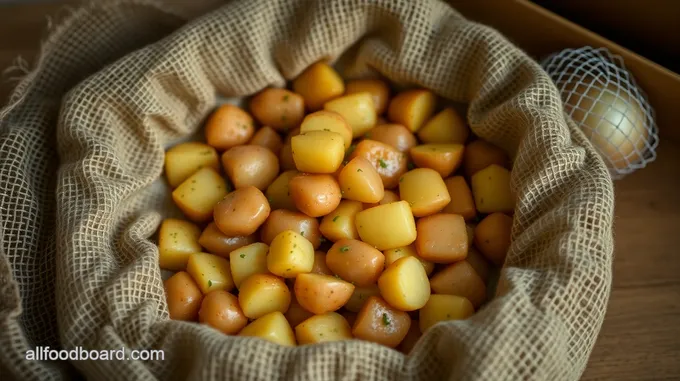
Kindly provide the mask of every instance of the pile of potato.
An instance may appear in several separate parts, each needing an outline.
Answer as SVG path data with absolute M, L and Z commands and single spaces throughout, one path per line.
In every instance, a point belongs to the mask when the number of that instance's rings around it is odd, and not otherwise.
M 326 63 L 315 63 L 292 82 L 292 89 L 266 88 L 249 101 L 249 112 L 232 104 L 221 105 L 210 117 L 205 127 L 205 143 L 191 142 L 177 145 L 166 152 L 165 171 L 175 202 L 188 220 L 166 219 L 161 225 L 158 239 L 160 268 L 177 272 L 164 282 L 171 319 L 202 322 L 228 335 L 254 336 L 284 345 L 308 344 L 354 338 L 379 343 L 408 353 L 422 333 L 439 321 L 469 318 L 486 300 L 490 270 L 503 264 L 510 242 L 514 198 L 510 188 L 510 160 L 504 151 L 485 141 L 473 138 L 462 116 L 453 108 L 437 104 L 441 101 L 427 89 L 409 89 L 394 95 L 387 83 L 377 79 L 345 81 Z

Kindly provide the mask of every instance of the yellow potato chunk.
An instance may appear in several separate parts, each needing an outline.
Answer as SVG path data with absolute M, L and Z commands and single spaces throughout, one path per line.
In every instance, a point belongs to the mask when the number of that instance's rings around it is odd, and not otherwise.
M 231 273 L 236 287 L 240 289 L 240 285 L 245 279 L 254 274 L 265 274 L 269 272 L 267 266 L 267 255 L 270 247 L 264 243 L 258 242 L 236 249 L 229 254 Z
M 325 63 L 321 62 L 317 62 L 309 67 L 293 81 L 293 90 L 304 98 L 304 102 L 311 111 L 315 111 L 321 109 L 325 103 L 343 94 L 345 90 L 344 82 L 340 76 L 332 67 Z
M 402 124 L 408 128 L 414 133 L 418 131 L 434 112 L 436 104 L 436 97 L 431 91 L 422 89 L 413 89 L 404 91 L 396 95 L 389 104 L 388 113 L 388 118 L 394 123 Z
M 386 111 L 388 103 L 389 103 L 390 91 L 388 84 L 384 81 L 377 79 L 357 79 L 348 82 L 346 86 L 346 94 L 352 94 L 356 93 L 367 92 L 372 95 L 377 114 L 380 115 Z
M 409 245 L 415 241 L 417 236 L 415 221 L 409 204 L 405 200 L 378 206 L 363 210 L 356 215 L 355 221 L 359 235 L 361 240 L 373 246 L 380 251 Z
M 401 258 L 411 256 L 416 257 L 420 261 L 428 276 L 434 271 L 434 263 L 421 258 L 418 256 L 417 251 L 413 244 L 407 246 L 386 250 L 384 251 L 385 261 L 385 267 L 387 267 Z
M 288 182 L 293 178 L 300 174 L 297 170 L 290 170 L 282 173 L 270 184 L 266 191 L 265 195 L 267 198 L 272 210 L 280 209 L 284 209 L 292 211 L 298 211 L 290 194 Z
M 373 98 L 371 94 L 367 92 L 361 92 L 340 97 L 328 102 L 324 104 L 324 109 L 328 111 L 332 111 L 341 115 L 348 123 L 352 129 L 354 138 L 362 136 L 369 130 L 376 125 L 377 115 L 375 107 L 373 103 Z
M 463 158 L 464 146 L 460 144 L 423 144 L 410 149 L 411 158 L 415 165 L 422 168 L 430 168 L 436 170 L 444 179 L 452 174 L 462 163 Z
M 188 178 L 178 187 L 172 193 L 172 197 L 174 202 L 185 215 L 191 220 L 197 222 L 207 222 L 212 218 L 214 206 L 225 197 L 229 190 L 225 179 L 216 171 L 213 168 L 207 167 L 201 169 Z
M 188 221 L 176 219 L 165 219 L 161 225 L 159 233 L 158 245 L 159 249 L 159 264 L 162 269 L 174 271 L 185 270 L 190 254 L 203 251 L 198 242 L 201 232 L 198 226 Z
M 470 134 L 470 130 L 466 124 L 464 119 L 458 112 L 451 108 L 446 108 L 428 121 L 418 132 L 419 139 L 424 143 L 453 143 L 464 144 L 467 140 Z
M 242 282 L 239 291 L 238 300 L 245 316 L 251 319 L 256 319 L 272 312 L 278 311 L 282 313 L 287 311 L 291 302 L 291 293 L 283 279 L 270 274 L 253 274 Z
M 439 294 L 446 294 L 462 296 L 466 298 L 472 303 L 475 308 L 479 308 L 486 300 L 486 285 L 482 279 L 468 261 L 464 260 L 450 265 L 444 268 L 431 278 L 430 283 L 433 292 Z
M 343 139 L 345 150 L 349 149 L 352 142 L 352 129 L 351 127 L 340 114 L 330 111 L 317 111 L 317 112 L 307 115 L 300 126 L 300 134 L 304 134 L 313 131 L 322 131 L 338 133 Z
M 333 242 L 343 239 L 358 239 L 359 235 L 356 227 L 355 220 L 356 214 L 363 210 L 363 205 L 360 201 L 342 200 L 336 209 L 328 215 L 324 216 L 319 228 L 321 234 L 329 240 Z
M 427 302 L 431 292 L 429 280 L 424 268 L 420 262 L 416 257 L 408 256 L 398 260 L 387 267 L 378 280 L 378 285 L 382 297 L 392 306 L 403 311 L 413 311 L 423 307 Z
M 352 339 L 351 329 L 345 318 L 340 314 L 333 312 L 329 312 L 322 315 L 316 315 L 304 321 L 295 327 L 295 332 L 298 344 L 303 345 Z
M 298 274 L 311 272 L 314 262 L 314 248 L 310 241 L 305 238 L 301 235 L 291 230 L 287 230 L 280 233 L 274 238 L 270 246 L 267 258 L 267 267 L 271 273 L 278 275 L 285 278 L 295 278 Z
M 414 216 L 419 217 L 427 216 L 441 211 L 451 200 L 446 184 L 438 172 L 428 168 L 416 168 L 406 173 L 401 177 L 399 185 L 399 192 L 401 199 L 408 202 L 411 207 Z
M 471 302 L 464 297 L 452 295 L 445 295 L 433 294 L 423 308 L 419 312 L 419 323 L 421 332 L 425 333 L 427 329 L 439 322 L 451 320 L 462 320 L 467 318 L 474 314 L 474 308 Z
M 362 157 L 355 157 L 347 163 L 338 176 L 338 180 L 342 193 L 344 199 L 359 201 L 363 203 L 377 203 L 384 197 L 385 191 L 382 179 L 378 172 L 368 160 Z
M 165 152 L 165 174 L 170 185 L 173 189 L 178 186 L 190 176 L 202 168 L 207 167 L 219 170 L 219 160 L 218 155 L 215 149 L 209 145 L 197 142 L 181 143 Z
M 359 312 L 363 306 L 371 296 L 380 296 L 380 291 L 376 283 L 370 286 L 362 287 L 355 287 L 354 291 L 344 308 L 352 312 Z
M 190 255 L 187 265 L 187 271 L 196 282 L 202 293 L 206 294 L 211 291 L 216 290 L 221 290 L 230 291 L 235 287 L 231 274 L 229 261 L 225 258 L 216 255 L 205 253 L 195 253 Z
M 509 213 L 513 211 L 515 207 L 515 198 L 511 189 L 510 182 L 510 171 L 496 164 L 493 164 L 477 172 L 472 176 L 471 183 L 472 191 L 477 209 L 481 213 L 491 213 L 498 212 Z
M 345 150 L 343 138 L 340 134 L 334 132 L 324 131 L 310 131 L 291 138 L 291 142 L 293 158 L 297 169 L 302 172 L 325 174 L 330 174 L 336 172 L 342 163 L 345 155 Z
M 287 320 L 281 312 L 276 311 L 261 317 L 251 323 L 241 330 L 238 336 L 247 336 L 260 338 L 284 346 L 295 346 L 296 344 L 295 335 Z

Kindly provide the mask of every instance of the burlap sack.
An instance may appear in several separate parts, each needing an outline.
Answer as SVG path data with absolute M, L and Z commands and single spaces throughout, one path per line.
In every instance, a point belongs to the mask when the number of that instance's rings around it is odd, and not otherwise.
M 163 11 L 150 2 L 131 1 L 86 7 L 65 18 L 46 41 L 35 69 L 22 81 L 2 115 L 0 169 L 0 379 L 67 379 L 78 373 L 90 379 L 319 380 L 572 380 L 580 378 L 604 317 L 611 282 L 613 189 L 603 162 L 571 121 L 566 121 L 557 91 L 536 63 L 492 29 L 467 21 L 441 1 L 375 0 L 305 1 L 301 0 L 254 0 L 232 2 L 179 28 L 187 17 L 209 8 L 207 3 L 183 9 L 167 6 Z M 169 321 L 155 245 L 151 239 L 163 216 L 173 211 L 161 174 L 164 149 L 198 130 L 216 101 L 216 94 L 245 97 L 267 86 L 279 86 L 322 57 L 335 59 L 347 51 L 343 58 L 353 75 L 375 70 L 398 82 L 431 88 L 443 97 L 470 104 L 468 118 L 474 132 L 515 154 L 512 183 L 519 197 L 513 230 L 514 240 L 493 301 L 468 320 L 438 324 L 424 336 L 410 357 L 368 342 L 352 341 L 288 349 L 252 338 L 228 337 L 202 325 Z M 26 350 L 48 345 L 52 348 L 152 348 L 165 350 L 164 361 L 26 361 Z

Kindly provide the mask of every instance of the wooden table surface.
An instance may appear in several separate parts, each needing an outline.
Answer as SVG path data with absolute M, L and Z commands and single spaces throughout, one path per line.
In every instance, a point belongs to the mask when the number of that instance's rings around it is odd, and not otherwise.
M 582 380 L 680 380 L 680 142 L 662 139 L 657 160 L 648 167 L 616 183 L 616 220 L 615 231 L 616 241 L 613 288 L 606 319 Z M 39 5 L 0 6 L 0 69 L 8 68 L 19 54 L 31 62 L 47 24 L 47 15 L 55 13 L 60 7 L 56 4 Z M 5 79 L 0 84 L 0 102 L 4 103 L 13 84 Z

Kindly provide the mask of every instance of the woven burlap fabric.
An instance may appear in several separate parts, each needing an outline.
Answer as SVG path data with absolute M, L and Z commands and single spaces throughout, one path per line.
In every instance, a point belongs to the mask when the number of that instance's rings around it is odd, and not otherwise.
M 0 138 L 0 367 L 1 379 L 67 379 L 77 372 L 91 379 L 318 380 L 569 380 L 580 378 L 604 317 L 611 283 L 613 188 L 603 162 L 572 122 L 565 119 L 558 93 L 548 77 L 534 61 L 492 29 L 467 21 L 441 1 L 375 0 L 304 1 L 299 0 L 233 1 L 182 26 L 184 18 L 209 8 L 162 10 L 151 2 L 119 2 L 79 9 L 60 24 L 46 41 L 35 69 L 22 81 L 2 115 Z M 279 86 L 319 59 L 341 60 L 348 74 L 361 75 L 376 71 L 399 83 L 427 87 L 450 100 L 469 103 L 468 119 L 475 133 L 507 149 L 515 158 L 511 183 L 519 198 L 513 229 L 513 242 L 497 288 L 496 298 L 469 320 L 438 324 L 424 336 L 410 357 L 368 342 L 352 341 L 288 349 L 257 339 L 225 336 L 205 326 L 169 320 L 153 234 L 163 217 L 174 213 L 162 175 L 163 149 L 197 132 L 219 94 L 229 97 L 248 96 L 267 86 Z M 24 352 L 37 345 L 87 349 L 152 348 L 166 351 L 163 361 L 74 361 L 70 363 L 25 361 Z

